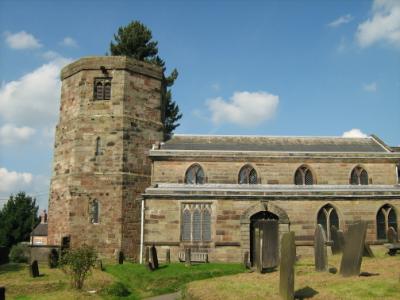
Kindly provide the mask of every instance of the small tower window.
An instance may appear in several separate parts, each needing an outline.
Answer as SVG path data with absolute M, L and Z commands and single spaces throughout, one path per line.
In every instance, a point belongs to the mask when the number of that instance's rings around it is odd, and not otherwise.
M 95 200 L 91 203 L 90 212 L 91 218 L 91 222 L 92 224 L 96 224 L 99 223 L 99 204 L 97 200 Z
M 359 166 L 356 166 L 352 171 L 350 179 L 350 184 L 353 185 L 368 185 L 368 174 L 366 171 L 366 170 Z
M 96 143 L 95 154 L 96 156 L 100 155 L 101 141 L 100 137 L 97 137 L 96 139 Z
M 313 175 L 311 171 L 308 167 L 304 166 L 302 166 L 297 169 L 295 174 L 294 181 L 295 185 L 312 185 L 314 184 L 314 180 Z
M 111 78 L 96 78 L 94 84 L 94 99 L 97 100 L 107 100 L 111 99 Z
M 204 172 L 201 166 L 197 164 L 193 164 L 195 165 L 190 166 L 186 172 L 185 179 L 185 183 L 188 184 L 204 184 L 205 182 L 205 177 Z
M 258 183 L 258 179 L 256 170 L 252 167 L 249 165 L 244 165 L 246 166 L 242 167 L 239 173 L 239 184 L 256 184 Z

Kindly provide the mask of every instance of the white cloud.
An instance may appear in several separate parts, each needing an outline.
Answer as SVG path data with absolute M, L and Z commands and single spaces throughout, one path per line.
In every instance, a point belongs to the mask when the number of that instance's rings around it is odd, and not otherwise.
M 400 1 L 396 0 L 374 0 L 372 7 L 372 17 L 359 25 L 357 30 L 356 37 L 358 43 L 360 47 L 367 47 L 382 41 L 394 46 L 400 48 Z
M 6 42 L 10 48 L 19 50 L 24 49 L 34 49 L 42 47 L 40 43 L 33 35 L 28 33 L 24 31 L 20 31 L 20 32 L 12 34 L 13 33 L 5 32 Z
M 221 87 L 220 88 L 220 84 L 216 83 L 213 83 L 211 86 L 211 88 L 215 91 L 219 91 Z
M 62 56 L 58 53 L 54 51 L 50 50 L 45 52 L 42 54 L 42 57 L 46 60 L 51 61 L 59 59 L 62 59 Z
M 363 84 L 363 87 L 364 91 L 369 92 L 376 92 L 378 88 L 378 86 L 376 82 L 372 82 L 368 84 Z
M 60 45 L 68 47 L 70 47 L 74 48 L 78 47 L 78 44 L 77 43 L 73 38 L 69 37 L 65 37 L 60 43 Z
M 350 14 L 346 14 L 348 15 L 341 16 L 337 19 L 328 24 L 328 26 L 333 28 L 338 27 L 344 24 L 351 22 L 353 19 L 353 18 Z
M 273 95 L 263 91 L 257 92 L 235 92 L 228 102 L 220 97 L 208 100 L 207 105 L 212 114 L 211 118 L 214 124 L 230 123 L 242 126 L 249 127 L 258 125 L 264 121 L 268 120 L 274 117 L 279 103 L 279 96 Z
M 61 83 L 59 78 L 60 70 L 70 60 L 63 58 L 59 58 L 43 65 L 30 73 L 23 76 L 17 80 L 3 83 L 0 89 L 0 115 L 6 122 L 15 124 L 21 126 L 37 127 L 48 126 L 56 122 L 59 109 L 60 89 Z
M 12 124 L 4 124 L 6 125 L 0 127 L 0 144 L 4 145 L 18 143 L 22 142 L 26 142 L 30 137 L 34 135 L 35 131 L 35 129 L 26 126 L 22 127 L 17 127 Z
M 24 189 L 25 188 L 31 184 L 33 179 L 33 175 L 30 173 L 20 173 L 13 171 L 9 171 L 5 168 L 0 168 L 0 192 L 2 195 L 2 197 L 6 194 L 16 193 L 17 192 Z
M 364 138 L 368 137 L 368 135 L 364 133 L 359 129 L 353 128 L 355 129 L 352 129 L 343 133 L 342 137 L 347 138 Z

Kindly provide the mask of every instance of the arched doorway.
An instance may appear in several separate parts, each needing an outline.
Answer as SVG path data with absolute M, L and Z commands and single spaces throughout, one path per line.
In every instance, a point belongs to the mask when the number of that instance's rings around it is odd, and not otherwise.
M 251 216 L 250 219 L 249 229 L 250 235 L 250 260 L 251 266 L 254 266 L 256 258 L 258 251 L 263 251 L 264 255 L 274 256 L 272 258 L 272 260 L 277 259 L 279 253 L 275 253 L 278 248 L 277 246 L 279 242 L 278 227 L 279 217 L 275 214 L 268 211 L 259 211 Z M 260 246 L 260 234 L 261 236 L 262 243 Z

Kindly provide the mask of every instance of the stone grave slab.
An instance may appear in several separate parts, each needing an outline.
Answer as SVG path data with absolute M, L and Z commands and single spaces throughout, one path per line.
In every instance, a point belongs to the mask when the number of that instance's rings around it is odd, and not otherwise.
M 186 266 L 190 266 L 191 264 L 191 250 L 190 248 L 186 248 L 185 251 L 185 264 Z
M 30 265 L 29 269 L 30 273 L 30 276 L 34 278 L 37 277 L 39 277 L 40 273 L 39 272 L 39 268 L 37 260 L 34 260 Z
M 337 229 L 335 225 L 331 226 L 331 239 L 333 243 L 332 242 L 331 250 L 333 255 L 336 255 L 342 253 L 343 247 L 343 246 L 339 237 L 338 229 Z
M 150 260 L 152 263 L 155 269 L 158 269 L 159 268 L 159 264 L 158 260 L 157 251 L 155 245 L 153 245 L 150 249 Z
M 348 229 L 344 236 L 345 242 L 340 268 L 340 274 L 343 276 L 358 276 L 360 272 L 361 264 L 365 241 L 367 225 L 367 221 L 360 221 L 349 226 Z
M 5 300 L 5 287 L 0 287 L 0 300 Z
M 119 251 L 118 254 L 118 262 L 119 264 L 123 264 L 124 260 L 124 253 L 121 251 Z
M 322 225 L 318 224 L 315 230 L 314 239 L 314 250 L 315 266 L 315 270 L 321 272 L 327 271 L 328 267 L 327 249 L 326 242 L 326 235 Z
M 294 275 L 295 277 L 294 269 L 294 265 L 296 257 L 295 235 L 294 232 L 288 232 L 283 234 L 281 242 L 280 263 L 280 275 L 279 292 L 283 300 L 290 300 L 294 299 Z
M 170 264 L 171 260 L 170 259 L 170 249 L 166 249 L 166 263 L 169 264 Z
M 397 243 L 398 241 L 398 235 L 396 231 L 393 227 L 389 227 L 387 233 L 387 237 L 388 243 Z

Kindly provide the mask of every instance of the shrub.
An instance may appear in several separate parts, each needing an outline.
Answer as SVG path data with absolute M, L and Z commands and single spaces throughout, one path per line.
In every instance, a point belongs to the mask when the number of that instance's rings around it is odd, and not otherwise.
M 130 292 L 123 283 L 119 282 L 115 282 L 108 287 L 104 289 L 104 292 L 109 295 L 119 297 L 125 297 L 130 295 Z
M 91 270 L 95 265 L 97 258 L 97 254 L 94 248 L 85 245 L 81 247 L 76 249 L 66 251 L 62 256 L 60 262 L 61 267 L 66 273 L 70 275 L 71 279 L 71 284 L 74 288 L 78 289 L 82 289 L 85 279 L 91 274 Z
M 28 245 L 20 243 L 21 244 L 14 245 L 11 249 L 9 256 L 10 257 L 10 261 L 16 263 L 27 263 L 28 261 L 28 251 L 29 253 Z

